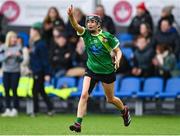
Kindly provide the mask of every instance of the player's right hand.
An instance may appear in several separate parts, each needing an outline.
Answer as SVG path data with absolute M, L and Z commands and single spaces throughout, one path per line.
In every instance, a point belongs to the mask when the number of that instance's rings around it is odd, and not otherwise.
M 73 14 L 73 6 L 72 5 L 68 8 L 67 12 L 68 16 L 72 16 Z
M 115 55 L 115 62 L 114 60 L 115 67 L 114 65 L 115 69 L 116 71 L 118 69 L 120 65 L 119 66 L 120 63 L 120 59 L 119 61 Z

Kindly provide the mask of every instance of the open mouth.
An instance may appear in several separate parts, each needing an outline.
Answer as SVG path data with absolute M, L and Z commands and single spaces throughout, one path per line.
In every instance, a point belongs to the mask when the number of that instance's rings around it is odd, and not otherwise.
M 93 29 L 93 27 L 88 27 L 88 29 Z

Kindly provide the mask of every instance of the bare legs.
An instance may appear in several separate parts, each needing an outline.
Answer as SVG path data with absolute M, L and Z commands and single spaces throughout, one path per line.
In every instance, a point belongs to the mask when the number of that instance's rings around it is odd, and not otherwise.
M 106 97 L 108 103 L 111 103 L 117 107 L 118 109 L 123 110 L 124 109 L 124 105 L 120 99 L 114 96 L 114 82 L 109 84 L 103 83 L 102 83 Z
M 79 101 L 78 107 L 77 116 L 78 117 L 82 118 L 86 112 L 87 107 L 87 103 L 89 96 L 88 91 L 90 87 L 90 83 L 92 79 L 90 77 L 86 76 L 84 78 L 82 92 L 81 97 Z M 105 92 L 106 98 L 108 103 L 112 103 L 114 105 L 119 109 L 122 110 L 124 109 L 124 105 L 120 99 L 114 96 L 114 82 L 109 84 L 103 83 L 102 84 Z
M 86 112 L 87 106 L 87 101 L 89 96 L 88 91 L 90 87 L 90 84 L 91 78 L 87 76 L 84 77 L 82 92 L 79 102 L 78 106 L 77 117 L 78 117 L 82 118 Z

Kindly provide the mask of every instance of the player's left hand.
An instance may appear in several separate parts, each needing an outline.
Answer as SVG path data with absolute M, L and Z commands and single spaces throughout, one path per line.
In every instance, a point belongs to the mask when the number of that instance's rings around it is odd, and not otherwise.
M 73 5 L 72 5 L 68 8 L 67 12 L 68 16 L 72 16 L 73 14 Z

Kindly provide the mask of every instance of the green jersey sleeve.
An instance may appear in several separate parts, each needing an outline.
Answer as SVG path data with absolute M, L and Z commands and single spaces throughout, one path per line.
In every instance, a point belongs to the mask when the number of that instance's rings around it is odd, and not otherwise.
M 120 44 L 119 40 L 114 36 L 110 34 L 108 37 L 109 47 L 110 45 L 111 49 L 113 49 L 117 48 Z

